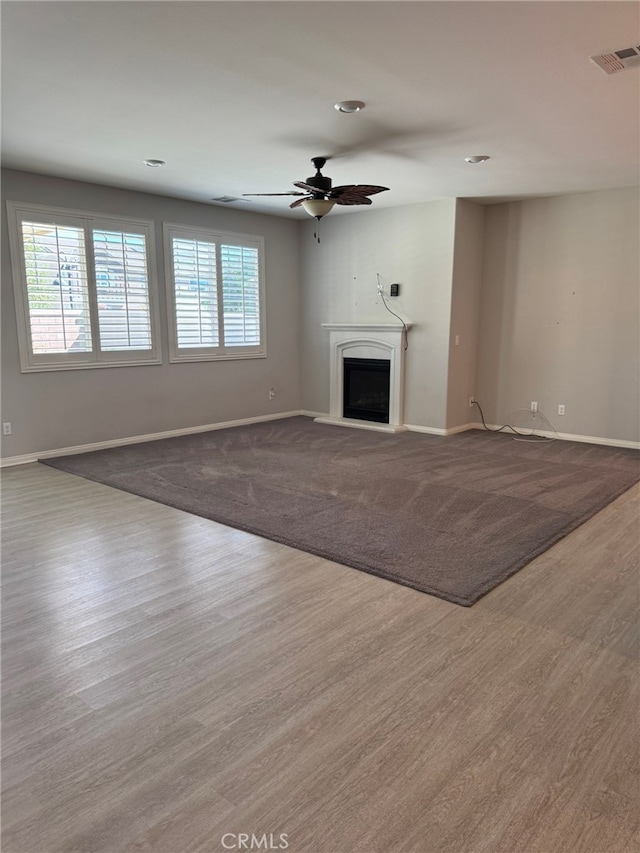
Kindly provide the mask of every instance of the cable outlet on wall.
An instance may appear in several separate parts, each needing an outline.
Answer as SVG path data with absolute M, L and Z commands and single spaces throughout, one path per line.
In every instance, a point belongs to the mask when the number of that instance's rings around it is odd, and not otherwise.
M 7 436 L 12 434 L 12 424 L 9 422 L 4 422 L 2 425 L 2 431 L 3 435 Z
M 474 396 L 470 396 L 469 399 L 469 406 L 470 408 L 474 406 L 475 402 L 475 400 Z
M 271 400 L 275 399 L 276 395 L 275 389 L 274 388 L 270 388 L 268 394 L 268 399 Z
M 534 401 L 532 401 L 530 407 L 531 412 L 533 412 L 534 413 L 538 411 L 538 403 Z
M 564 416 L 565 414 L 565 404 L 559 404 L 558 407 L 558 415 Z

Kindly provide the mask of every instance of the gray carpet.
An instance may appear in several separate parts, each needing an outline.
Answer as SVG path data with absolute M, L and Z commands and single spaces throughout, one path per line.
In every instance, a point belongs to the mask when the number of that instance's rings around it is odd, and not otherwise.
M 462 605 L 472 604 L 640 480 L 640 454 L 633 450 L 570 442 L 530 443 L 515 441 L 508 435 L 474 430 L 445 438 L 414 433 L 388 434 L 318 424 L 303 416 L 41 461 L 50 466 L 275 540 Z

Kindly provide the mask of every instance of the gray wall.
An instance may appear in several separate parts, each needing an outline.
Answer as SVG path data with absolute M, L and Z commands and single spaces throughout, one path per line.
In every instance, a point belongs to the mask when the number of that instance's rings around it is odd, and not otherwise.
M 504 423 L 513 409 L 527 408 L 534 399 L 559 432 L 623 440 L 638 440 L 639 388 L 639 203 L 637 189 L 621 189 L 584 194 L 513 202 L 487 208 L 476 394 L 489 422 Z M 567 415 L 558 417 L 557 408 L 563 402 Z
M 479 399 L 489 422 L 504 423 L 514 409 L 527 408 L 534 399 L 560 432 L 622 440 L 638 440 L 639 388 L 639 204 L 636 190 L 618 190 L 483 206 L 450 199 L 401 208 L 334 214 L 321 221 L 321 244 L 313 241 L 314 224 L 26 173 L 4 170 L 2 252 L 2 420 L 13 423 L 14 434 L 3 440 L 3 457 L 300 409 L 327 413 L 329 406 L 329 348 L 322 322 L 395 322 L 377 295 L 377 272 L 387 294 L 392 281 L 401 284 L 400 297 L 387 300 L 394 311 L 413 324 L 407 354 L 405 423 L 430 428 L 452 428 L 476 418 L 468 407 L 469 395 Z M 164 360 L 163 365 L 20 374 L 4 203 L 5 199 L 135 216 L 156 220 Z M 167 358 L 161 224 L 164 220 L 265 236 L 268 359 L 169 365 Z M 566 417 L 557 416 L 558 403 L 566 404 Z M 275 401 L 267 400 L 270 386 L 278 391 Z
M 329 358 L 328 333 L 320 325 L 326 322 L 399 323 L 385 308 L 377 292 L 377 273 L 387 295 L 391 283 L 400 283 L 400 297 L 387 300 L 392 310 L 414 325 L 409 334 L 409 347 L 407 351 L 404 419 L 407 424 L 444 429 L 446 418 L 447 374 L 456 200 L 448 199 L 399 208 L 360 211 L 347 214 L 333 214 L 320 222 L 321 244 L 312 239 L 315 225 L 312 220 L 301 229 L 302 312 L 301 316 L 302 354 L 302 403 L 305 410 L 327 413 L 329 409 Z
M 477 408 L 469 408 L 469 398 L 476 395 L 476 370 L 480 304 L 485 207 L 459 198 L 456 207 L 455 238 L 452 281 L 447 404 L 447 428 L 451 429 L 477 420 Z
M 2 170 L 2 420 L 12 422 L 13 434 L 3 440 L 3 458 L 53 449 L 300 409 L 298 316 L 299 298 L 298 222 L 153 195 L 8 170 Z M 121 367 L 22 374 L 20 370 L 6 220 L 5 200 L 36 203 L 151 219 L 155 220 L 157 259 L 160 283 L 161 326 L 164 364 L 156 366 Z M 165 293 L 161 235 L 163 221 L 262 235 L 265 239 L 267 330 L 267 358 L 232 361 L 168 364 Z M 268 388 L 276 388 L 276 400 L 268 401 Z

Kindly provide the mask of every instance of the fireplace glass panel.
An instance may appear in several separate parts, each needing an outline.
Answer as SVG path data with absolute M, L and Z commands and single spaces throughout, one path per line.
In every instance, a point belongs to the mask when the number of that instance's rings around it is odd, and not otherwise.
M 390 377 L 390 361 L 379 359 L 364 359 L 344 358 L 344 384 L 343 417 L 385 423 L 389 423 Z

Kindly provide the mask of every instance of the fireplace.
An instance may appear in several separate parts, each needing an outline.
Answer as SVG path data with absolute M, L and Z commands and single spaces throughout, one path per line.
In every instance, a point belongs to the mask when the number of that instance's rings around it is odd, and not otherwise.
M 348 358 L 343 359 L 344 376 L 343 417 L 383 423 L 389 423 L 390 381 L 390 360 L 361 358 Z
M 405 350 L 408 331 L 412 325 L 365 323 L 327 323 L 322 326 L 329 331 L 330 367 L 330 410 L 328 416 L 322 415 L 316 418 L 317 422 L 395 433 L 406 429 L 403 423 L 403 395 Z M 363 382 L 369 401 L 364 403 L 361 399 L 362 394 L 356 390 Z M 383 393 L 386 397 L 384 404 L 379 396 Z M 382 365 L 377 371 L 372 365 Z M 364 379 L 364 373 L 370 374 Z

